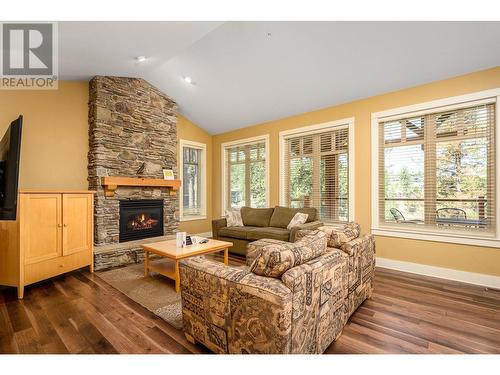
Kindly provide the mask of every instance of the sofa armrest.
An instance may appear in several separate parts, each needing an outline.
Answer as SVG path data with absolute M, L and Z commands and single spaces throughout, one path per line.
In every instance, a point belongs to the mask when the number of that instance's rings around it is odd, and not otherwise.
M 229 291 L 231 280 L 237 280 L 249 272 L 243 269 L 224 265 L 223 263 L 210 260 L 203 257 L 194 257 L 180 262 L 180 275 L 182 306 L 183 324 L 184 332 L 203 344 L 215 353 L 227 353 L 228 340 L 227 335 L 227 328 L 230 323 L 230 310 Z
M 302 224 L 292 228 L 290 231 L 289 242 L 296 242 L 297 238 L 297 233 L 302 230 L 314 230 L 324 225 L 324 223 L 319 221 L 314 221 L 308 223 Z
M 181 290 L 184 331 L 195 339 L 216 353 L 289 353 L 291 345 L 290 334 L 291 333 L 292 293 L 279 279 L 267 278 L 250 273 L 246 267 L 232 267 L 200 257 L 196 257 L 181 262 Z
M 230 287 L 229 292 L 231 323 L 228 328 L 228 353 L 243 354 L 247 353 L 270 354 L 287 354 L 291 352 L 292 344 L 291 338 L 292 324 L 292 291 L 279 279 L 265 277 L 249 273 Z
M 366 235 L 350 241 L 341 246 L 341 250 L 348 256 L 349 279 L 348 284 L 348 309 L 349 317 L 354 312 L 365 299 L 370 297 L 372 293 L 375 263 L 375 241 L 373 235 Z
M 340 334 L 347 319 L 345 302 L 347 295 L 347 286 L 348 278 L 347 257 L 341 250 L 334 250 L 289 270 L 282 275 L 282 282 L 292 290 L 293 296 L 292 331 L 293 353 L 323 353 L 326 349 Z
M 294 292 L 305 287 L 304 281 L 306 277 L 310 277 L 310 275 L 317 272 L 321 269 L 327 272 L 336 269 L 337 266 L 344 267 L 342 271 L 342 275 L 346 279 L 338 281 L 344 281 L 343 285 L 347 285 L 347 264 L 346 257 L 342 252 L 337 249 L 337 251 L 330 251 L 320 256 L 300 265 L 290 269 L 282 275 L 281 279 L 284 284 Z M 333 277 L 334 270 L 332 275 Z
M 214 239 L 218 239 L 219 237 L 219 230 L 227 226 L 227 222 L 226 218 L 219 218 L 221 219 L 216 219 L 212 220 L 212 238 Z
M 375 255 L 375 241 L 373 235 L 368 234 L 361 237 L 352 240 L 341 245 L 340 248 L 341 250 L 350 256 L 356 255 L 364 252 L 368 252 Z

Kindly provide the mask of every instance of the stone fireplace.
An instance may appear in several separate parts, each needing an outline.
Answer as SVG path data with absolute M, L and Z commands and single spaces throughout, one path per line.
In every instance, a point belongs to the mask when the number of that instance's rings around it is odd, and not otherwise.
M 97 76 L 90 81 L 89 104 L 89 154 L 88 159 L 89 189 L 96 190 L 94 224 L 95 244 L 94 257 L 96 270 L 125 264 L 141 262 L 143 258 L 141 244 L 163 239 L 174 234 L 178 227 L 178 198 L 166 187 L 131 186 L 118 186 L 111 197 L 106 195 L 101 181 L 102 177 L 123 177 L 163 179 L 163 169 L 173 169 L 176 176 L 177 156 L 177 125 L 176 105 L 169 97 L 143 79 Z M 127 208 L 131 216 L 120 221 Z M 142 212 L 136 211 L 142 203 Z M 151 204 L 156 205 L 155 212 L 151 208 Z M 136 226 L 135 231 L 129 226 Z M 134 218 L 134 213 L 140 216 Z

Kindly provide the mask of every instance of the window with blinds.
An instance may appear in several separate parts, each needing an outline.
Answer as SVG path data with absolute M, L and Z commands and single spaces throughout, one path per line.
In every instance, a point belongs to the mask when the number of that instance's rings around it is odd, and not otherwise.
M 284 183 L 282 202 L 291 208 L 314 207 L 318 209 L 320 220 L 332 222 L 344 222 L 349 220 L 349 187 L 348 170 L 349 132 L 348 127 L 337 128 L 318 132 L 293 135 L 284 138 L 284 144 L 282 179 Z
M 225 190 L 225 209 L 236 209 L 245 206 L 257 208 L 262 208 L 267 206 L 266 184 L 266 144 L 263 140 L 255 143 L 240 144 L 238 145 L 225 147 L 224 151 L 225 155 L 225 177 L 224 182 L 226 185 Z
M 197 218 L 206 215 L 205 208 L 205 186 L 204 175 L 205 149 L 205 145 L 198 147 L 190 144 L 188 145 L 182 144 L 186 141 L 181 141 L 182 163 L 182 188 L 181 211 L 181 219 L 187 220 Z
M 396 225 L 409 230 L 425 229 L 435 231 L 455 231 L 494 234 L 496 222 L 495 213 L 495 104 L 483 104 L 451 110 L 379 122 L 379 223 L 392 226 Z

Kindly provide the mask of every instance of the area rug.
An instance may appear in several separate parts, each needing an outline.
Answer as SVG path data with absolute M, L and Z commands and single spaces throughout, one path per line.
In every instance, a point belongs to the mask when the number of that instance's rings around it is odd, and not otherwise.
M 177 329 L 181 329 L 183 325 L 182 320 L 182 313 L 181 294 L 175 292 L 175 285 L 174 281 L 153 272 L 148 278 L 144 278 L 144 264 L 135 264 L 133 265 L 97 272 L 97 275 L 109 284 L 127 296 L 167 322 Z M 231 254 L 229 256 L 229 264 L 235 267 L 244 267 L 245 261 L 242 257 Z M 222 262 L 223 258 L 220 254 L 204 255 L 208 258 L 218 262 Z
M 177 329 L 182 329 L 182 309 L 180 293 L 176 293 L 174 281 L 158 274 L 152 273 L 149 278 L 144 278 L 144 264 L 138 264 L 104 271 L 97 272 L 98 276 L 115 288 L 156 315 L 160 317 Z

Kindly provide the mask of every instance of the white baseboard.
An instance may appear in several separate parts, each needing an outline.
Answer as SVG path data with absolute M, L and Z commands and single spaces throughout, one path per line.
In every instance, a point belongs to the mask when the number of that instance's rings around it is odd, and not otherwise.
M 198 233 L 194 235 L 197 236 L 204 237 L 208 238 L 211 238 L 212 236 L 212 232 L 204 232 L 202 233 Z
M 417 274 L 461 282 L 483 286 L 496 289 L 500 289 L 500 277 L 498 276 L 476 273 L 469 272 L 445 268 L 395 260 L 377 257 L 376 260 L 376 266 L 378 267 L 402 271 Z

